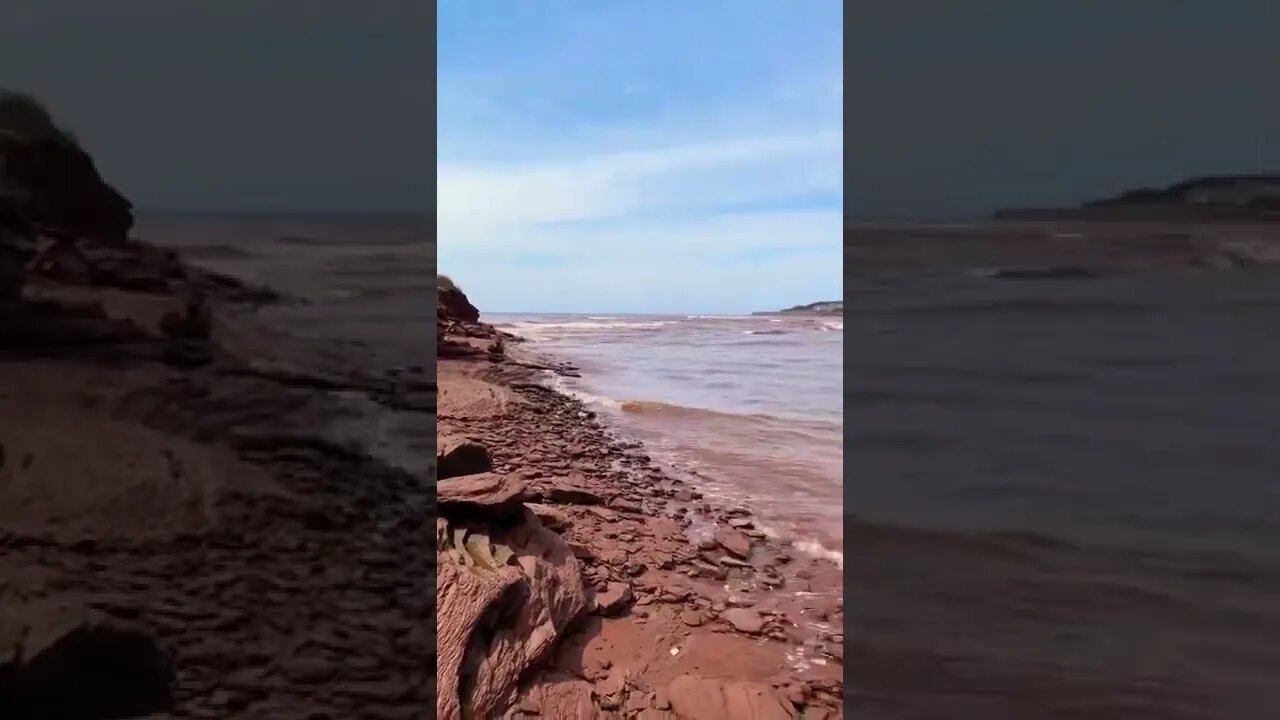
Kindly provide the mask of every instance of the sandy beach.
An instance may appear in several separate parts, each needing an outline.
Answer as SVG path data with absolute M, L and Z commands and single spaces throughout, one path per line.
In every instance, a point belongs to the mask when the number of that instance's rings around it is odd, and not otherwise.
M 579 401 L 550 388 L 549 377 L 578 372 L 552 358 L 532 357 L 514 338 L 486 324 L 460 291 L 441 292 L 437 319 L 439 480 L 437 717 L 580 717 L 783 718 L 841 717 L 843 617 L 839 566 L 798 553 L 760 532 L 745 509 L 711 506 L 695 488 L 657 468 L 639 443 L 619 435 Z M 686 532 L 695 520 L 713 523 L 714 532 L 699 541 Z

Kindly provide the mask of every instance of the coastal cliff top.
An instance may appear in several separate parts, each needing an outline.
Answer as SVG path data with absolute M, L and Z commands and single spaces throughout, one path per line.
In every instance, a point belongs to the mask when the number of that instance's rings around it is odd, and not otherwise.
M 776 311 L 757 312 L 752 314 L 757 316 L 764 315 L 843 315 L 843 300 L 831 300 L 829 301 L 819 301 L 803 305 L 799 305 Z

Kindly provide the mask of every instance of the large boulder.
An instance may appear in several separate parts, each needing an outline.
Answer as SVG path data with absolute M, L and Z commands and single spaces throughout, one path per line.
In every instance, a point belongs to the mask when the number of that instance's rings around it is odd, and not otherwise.
M 474 521 L 462 526 L 449 526 L 450 520 L 437 524 L 438 540 L 442 549 L 437 574 L 437 717 L 444 719 L 500 717 L 514 703 L 522 674 L 547 657 L 566 628 L 588 608 L 581 566 L 561 537 L 542 526 L 532 512 L 524 510 L 519 522 L 506 528 L 482 527 Z

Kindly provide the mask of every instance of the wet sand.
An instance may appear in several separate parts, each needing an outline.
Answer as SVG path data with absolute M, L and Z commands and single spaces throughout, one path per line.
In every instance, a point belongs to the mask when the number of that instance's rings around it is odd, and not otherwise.
M 552 361 L 496 347 L 497 332 L 482 324 L 447 321 L 442 337 L 453 346 L 438 353 L 440 478 L 443 554 L 459 523 L 474 529 L 474 517 L 453 519 L 465 502 L 449 498 L 488 482 L 504 488 L 502 500 L 490 503 L 490 514 L 504 504 L 527 514 L 512 527 L 488 519 L 484 532 L 495 548 L 509 546 L 526 569 L 524 580 L 536 602 L 511 607 L 512 618 L 500 626 L 489 649 L 446 647 L 446 635 L 465 638 L 467 634 L 446 629 L 456 618 L 441 616 L 438 683 L 463 689 L 458 702 L 512 711 L 516 717 L 791 717 L 803 707 L 806 717 L 840 717 L 842 700 L 843 601 L 837 592 L 841 570 L 829 561 L 813 559 L 765 537 L 745 510 L 708 504 L 696 488 L 656 467 L 640 445 L 609 429 L 579 401 L 549 388 Z M 484 446 L 491 457 L 483 473 L 455 473 L 449 459 L 466 440 Z M 471 566 L 464 553 L 440 559 L 442 596 L 463 580 L 445 578 L 452 565 Z M 536 554 L 518 534 L 535 532 L 549 530 Z M 503 667 L 516 656 L 493 648 L 520 647 L 519 667 Z M 711 529 L 701 538 L 689 529 L 700 524 Z M 454 708 L 437 705 L 438 716 L 447 717 Z M 555 574 L 556 586 L 538 578 Z M 470 511 L 489 501 L 472 501 Z M 538 633 L 521 633 L 530 624 Z

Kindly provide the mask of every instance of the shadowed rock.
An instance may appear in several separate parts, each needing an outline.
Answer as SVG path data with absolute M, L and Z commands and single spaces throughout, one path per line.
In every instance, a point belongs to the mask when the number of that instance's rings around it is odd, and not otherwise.
M 601 495 L 584 487 L 564 482 L 558 482 L 543 491 L 542 495 L 547 502 L 568 505 L 603 505 L 603 499 Z
M 0 183 L 11 189 L 9 194 L 19 199 L 19 209 L 23 216 L 36 225 L 57 228 L 75 236 L 123 242 L 134 223 L 131 203 L 114 188 L 105 182 L 92 159 L 69 134 L 57 127 L 50 116 L 34 99 L 18 93 L 0 92 L 0 155 L 3 159 L 3 174 Z
M 69 134 L 57 126 L 50 115 L 35 99 L 23 94 L 0 90 L 0 300 L 18 298 L 24 284 L 27 262 L 34 254 L 33 241 L 42 233 L 58 238 L 56 243 L 60 248 L 76 236 L 123 243 L 134 223 L 131 203 L 104 181 L 90 157 Z
M 49 616 L 41 612 L 26 622 L 11 620 L 0 636 L 17 635 L 21 640 L 6 639 L 6 651 L 16 646 L 19 650 L 0 667 L 0 707 L 5 720 L 31 720 L 53 718 L 64 720 L 115 720 L 168 710 L 172 703 L 170 684 L 172 678 L 168 661 L 151 636 L 139 630 L 90 614 L 70 613 Z
M 437 477 L 442 480 L 467 475 L 485 473 L 492 470 L 492 460 L 488 449 L 479 443 L 463 438 L 447 437 L 439 440 L 437 450 Z
M 472 305 L 464 293 L 451 283 L 443 284 L 437 288 L 437 305 L 439 310 L 443 312 L 445 316 L 452 320 L 468 323 L 475 323 L 479 321 L 480 314 L 476 307 Z

